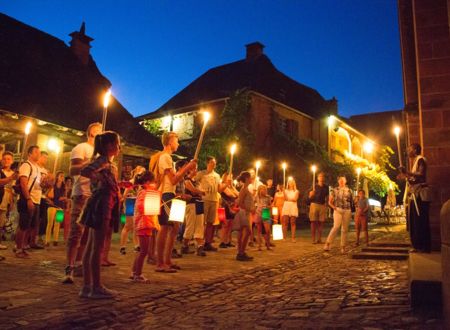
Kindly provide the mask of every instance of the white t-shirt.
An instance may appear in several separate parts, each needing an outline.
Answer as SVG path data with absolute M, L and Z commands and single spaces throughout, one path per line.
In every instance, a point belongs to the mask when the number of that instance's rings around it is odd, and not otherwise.
M 158 161 L 158 169 L 160 176 L 161 178 L 162 176 L 161 192 L 164 193 L 170 192 L 171 193 L 175 193 L 176 187 L 177 186 L 172 184 L 168 175 L 164 175 L 165 170 L 168 169 L 173 169 L 173 161 L 171 155 L 165 152 L 164 152 L 160 157 Z
M 205 170 L 198 172 L 194 180 L 199 183 L 199 186 L 201 190 L 205 191 L 205 195 L 203 195 L 203 201 L 212 201 L 216 202 L 220 200 L 219 199 L 218 187 L 220 183 L 220 178 L 219 174 L 214 171 L 209 173 Z
M 41 183 L 41 168 L 37 164 L 30 161 L 27 161 L 22 164 L 19 169 L 19 177 L 24 177 L 28 178 L 27 187 L 28 191 L 30 191 L 30 197 L 34 204 L 40 204 L 42 194 Z M 31 191 L 30 190 L 31 185 L 33 185 Z M 31 176 L 30 173 L 30 167 L 31 169 Z
M 74 182 L 73 183 L 72 196 L 90 196 L 91 194 L 90 183 L 90 179 L 79 175 L 73 177 Z M 87 142 L 83 142 L 74 147 L 72 150 L 70 158 L 71 160 L 76 159 L 81 159 L 83 162 L 91 159 L 94 151 L 94 147 Z

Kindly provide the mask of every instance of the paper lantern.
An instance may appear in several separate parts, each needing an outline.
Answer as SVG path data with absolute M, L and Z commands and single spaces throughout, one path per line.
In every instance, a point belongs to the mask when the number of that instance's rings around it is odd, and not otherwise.
M 218 208 L 218 218 L 220 222 L 225 222 L 226 220 L 226 215 L 225 208 Z
M 186 208 L 186 202 L 182 200 L 178 199 L 173 199 L 171 202 L 171 206 L 169 216 L 169 221 L 182 222 L 184 221 L 185 212 Z
M 263 221 L 266 221 L 270 220 L 271 217 L 270 210 L 269 208 L 263 208 L 262 211 L 261 216 Z
M 144 199 L 144 215 L 160 215 L 161 200 L 161 196 L 159 192 L 152 190 L 148 190 L 150 191 L 146 191 Z
M 272 207 L 272 214 L 273 216 L 277 216 L 278 214 L 278 207 Z
M 272 226 L 272 230 L 273 240 L 281 240 L 283 239 L 283 235 L 282 226 L 281 224 L 275 224 Z
M 134 214 L 134 210 L 135 206 L 136 198 L 127 198 L 125 201 L 125 215 L 128 216 L 133 216 Z
M 127 215 L 125 214 L 121 214 L 120 219 L 121 223 L 124 224 L 126 223 L 126 219 Z
M 55 218 L 56 222 L 61 223 L 64 221 L 64 211 L 62 209 L 58 209 L 56 212 Z

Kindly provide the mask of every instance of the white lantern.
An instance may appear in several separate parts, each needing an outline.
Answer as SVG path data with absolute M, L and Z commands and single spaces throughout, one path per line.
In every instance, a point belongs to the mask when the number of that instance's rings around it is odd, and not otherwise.
M 174 199 L 171 201 L 171 205 L 169 217 L 169 221 L 182 222 L 184 221 L 185 212 L 186 208 L 186 201 L 185 201 L 178 199 Z
M 272 207 L 272 214 L 273 216 L 277 216 L 278 214 L 278 207 Z
M 273 238 L 273 240 L 281 240 L 283 239 L 283 235 L 282 226 L 281 224 L 274 224 L 272 228 Z
M 144 203 L 144 215 L 159 215 L 160 213 L 161 201 L 161 196 L 159 192 L 154 190 L 150 190 L 145 192 Z

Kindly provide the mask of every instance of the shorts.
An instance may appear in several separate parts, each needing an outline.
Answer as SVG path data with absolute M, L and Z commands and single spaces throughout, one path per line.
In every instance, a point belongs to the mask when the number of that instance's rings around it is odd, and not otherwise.
M 354 219 L 355 221 L 355 226 L 360 226 L 358 225 L 362 224 L 366 225 L 367 228 L 367 223 L 368 219 L 366 215 L 356 215 Z
M 324 222 L 326 218 L 326 214 L 327 208 L 325 204 L 323 204 L 311 203 L 309 213 L 309 218 L 311 222 L 316 221 Z
M 38 223 L 39 223 L 40 209 L 40 205 L 38 204 L 34 204 L 34 209 L 31 215 L 28 211 L 29 210 L 21 210 L 19 213 L 19 227 L 22 231 L 27 230 L 31 228 L 35 228 Z
M 78 247 L 80 243 L 82 236 L 84 236 L 85 241 L 87 237 L 83 234 L 84 228 L 78 221 L 81 214 L 89 197 L 87 196 L 79 195 L 72 197 L 72 205 L 70 215 L 70 233 L 68 239 L 68 248 L 73 247 Z
M 167 192 L 162 194 L 161 201 L 162 203 L 167 202 L 167 204 L 161 206 L 161 211 L 158 219 L 160 225 L 171 226 L 173 226 L 173 222 L 169 222 L 169 215 L 171 204 L 171 200 L 175 198 L 175 194 L 173 193 Z
M 149 237 L 152 236 L 153 229 L 149 229 L 147 228 L 145 229 L 141 229 L 136 231 L 136 236 L 145 236 Z
M 282 211 L 282 215 L 285 216 L 294 217 L 298 217 L 298 209 L 297 202 L 285 201 L 283 205 Z
M 185 225 L 185 229 L 183 237 L 185 239 L 204 239 L 204 218 L 203 214 L 196 214 L 196 207 L 195 203 L 191 203 L 186 205 Z
M 240 209 L 238 213 L 235 216 L 233 223 L 232 229 L 235 230 L 240 230 L 245 227 L 246 227 L 250 228 L 251 224 L 250 216 L 251 216 L 250 212 Z
M 217 201 L 204 201 L 204 220 L 206 224 L 214 224 L 214 221 L 215 223 L 217 217 L 217 213 L 218 207 L 219 205 Z

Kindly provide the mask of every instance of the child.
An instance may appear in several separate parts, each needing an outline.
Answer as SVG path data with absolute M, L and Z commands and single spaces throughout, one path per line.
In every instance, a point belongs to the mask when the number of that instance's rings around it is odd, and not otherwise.
M 369 205 L 368 200 L 365 196 L 365 190 L 359 190 L 357 199 L 356 204 L 355 224 L 356 230 L 356 246 L 359 246 L 359 241 L 361 228 L 364 232 L 365 236 L 366 245 L 369 246 L 368 229 L 367 223 L 368 221 L 368 217 Z
M 138 192 L 134 214 L 134 224 L 136 236 L 138 237 L 140 250 L 139 251 L 135 258 L 132 269 L 132 274 L 130 278 L 135 282 L 144 283 L 149 283 L 149 280 L 142 275 L 142 270 L 145 259 L 149 254 L 150 237 L 152 237 L 154 229 L 158 229 L 159 225 L 156 214 L 152 216 L 148 215 L 144 215 L 144 204 L 146 193 L 151 190 L 156 190 L 155 183 L 155 179 L 153 173 L 149 171 L 145 171 L 135 177 L 135 183 L 142 186 L 142 189 Z
M 56 180 L 54 185 L 47 194 L 47 198 L 49 199 L 49 206 L 47 210 L 47 217 L 48 215 L 47 223 L 45 241 L 45 246 L 49 247 L 50 243 L 52 234 L 53 234 L 53 245 L 56 246 L 58 245 L 58 241 L 60 228 L 60 223 L 56 221 L 56 214 L 59 210 L 63 211 L 65 205 L 66 197 L 66 190 L 64 180 L 64 173 L 60 171 L 56 173 Z
M 271 250 L 270 239 L 270 219 L 262 219 L 262 210 L 266 208 L 270 209 L 272 198 L 268 195 L 267 186 L 262 184 L 257 187 L 256 202 L 256 212 L 255 223 L 257 228 L 258 240 L 258 251 L 261 251 L 261 237 L 263 233 L 265 241 L 267 250 Z
M 102 285 L 100 278 L 100 258 L 104 244 L 106 234 L 119 216 L 119 188 L 116 177 L 117 170 L 112 162 L 113 158 L 119 154 L 120 150 L 120 139 L 117 133 L 111 131 L 107 131 L 95 137 L 93 157 L 93 161 L 81 170 L 81 175 L 90 179 L 92 187 L 92 195 L 88 201 L 80 221 L 84 225 L 88 231 L 88 240 L 83 258 L 83 278 L 84 284 L 79 294 L 80 298 L 103 299 L 109 299 L 114 297 L 116 293 L 112 290 L 108 289 Z
M 239 176 L 237 180 L 243 184 L 239 193 L 238 199 L 237 203 L 239 207 L 239 210 L 234 219 L 233 224 L 233 229 L 238 230 L 238 235 L 237 240 L 238 244 L 238 253 L 236 257 L 236 261 L 249 261 L 253 260 L 253 257 L 248 256 L 245 252 L 249 239 L 250 235 L 251 225 L 251 214 L 255 212 L 255 206 L 253 196 L 248 188 L 251 183 L 253 179 L 250 172 L 244 171 Z

